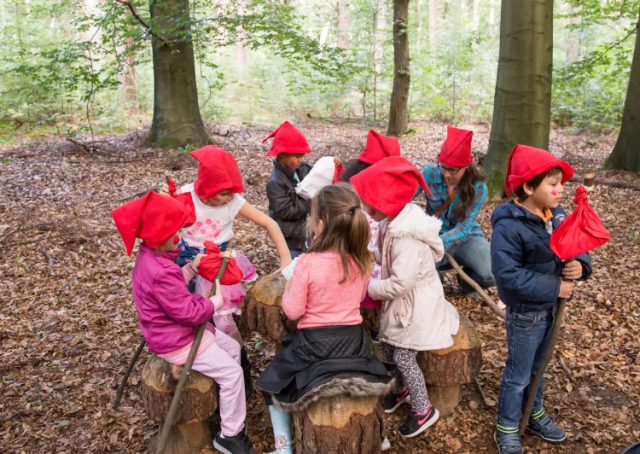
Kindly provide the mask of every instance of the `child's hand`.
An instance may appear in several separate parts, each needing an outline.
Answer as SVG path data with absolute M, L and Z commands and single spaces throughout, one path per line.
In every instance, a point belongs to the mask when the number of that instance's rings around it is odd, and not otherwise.
M 215 286 L 215 295 L 210 297 L 210 299 L 212 302 L 216 311 L 220 309 L 220 307 L 222 307 L 224 300 L 223 302 L 223 297 L 220 286 L 220 281 L 216 279 Z M 209 293 L 212 292 L 210 288 Z M 209 297 L 209 294 L 205 296 Z
M 343 164 L 342 160 L 338 157 L 334 157 L 333 160 L 334 160 L 334 164 L 336 167 L 340 167 L 344 165 Z
M 582 263 L 576 260 L 571 260 L 573 261 L 567 263 L 564 267 L 562 273 L 564 279 L 571 280 L 576 280 L 582 277 L 583 273 Z
M 200 262 L 203 257 L 206 257 L 206 254 L 197 254 L 194 258 L 191 263 L 191 265 L 195 270 L 199 269 Z
M 560 287 L 559 296 L 561 298 L 568 299 L 571 295 L 575 287 L 575 282 L 562 280 L 561 283 Z

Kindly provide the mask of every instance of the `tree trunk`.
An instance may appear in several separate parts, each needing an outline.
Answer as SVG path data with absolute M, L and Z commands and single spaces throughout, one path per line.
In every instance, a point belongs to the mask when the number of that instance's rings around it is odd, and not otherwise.
M 240 25 L 237 29 L 236 50 L 236 67 L 239 73 L 243 73 L 246 69 L 247 57 L 247 53 L 245 44 L 246 40 L 246 33 Z M 239 0 L 237 4 L 238 14 L 244 14 L 246 10 L 246 0 Z
M 393 32 L 394 44 L 394 76 L 390 107 L 389 121 L 387 133 L 389 135 L 398 137 L 405 133 L 408 125 L 408 101 L 410 82 L 409 59 L 408 18 L 409 0 L 394 0 L 393 4 L 394 10 Z
M 429 20 L 429 48 L 432 53 L 435 52 L 437 44 L 437 32 L 436 28 L 437 20 L 437 7 L 436 0 L 429 0 L 429 6 L 428 10 Z
M 150 9 L 154 34 L 152 38 L 154 82 L 154 109 L 152 126 L 147 140 L 161 147 L 176 147 L 188 144 L 199 146 L 207 143 L 209 138 L 201 117 L 198 102 L 194 56 L 190 28 L 189 0 L 151 0 Z
M 492 125 L 488 150 L 484 165 L 490 194 L 494 197 L 503 194 L 504 180 L 508 156 L 515 144 L 523 144 L 547 149 L 549 142 L 552 63 L 552 24 L 553 0 L 522 0 L 516 3 L 508 0 L 503 0 L 501 12 L 500 35 L 500 46 Z
M 127 55 L 125 61 L 122 78 L 123 90 L 123 99 L 128 109 L 128 113 L 132 115 L 137 115 L 139 111 L 139 107 L 137 93 L 136 73 L 135 69 L 136 65 L 136 57 L 133 50 L 135 43 L 134 37 L 127 38 Z
M 377 109 L 378 101 L 377 91 L 378 81 L 378 75 L 383 71 L 384 57 L 384 26 L 386 15 L 386 0 L 377 0 L 376 4 L 377 4 L 374 14 L 373 22 L 374 26 L 373 61 L 373 119 L 376 123 L 378 115 Z
M 566 64 L 571 63 L 577 60 L 579 56 L 580 52 L 580 46 L 581 44 L 580 39 L 581 31 L 577 29 L 570 29 L 569 34 L 566 51 Z M 581 24 L 581 16 L 577 15 L 569 18 L 569 24 L 575 26 Z M 578 14 L 581 8 L 572 8 L 570 12 L 574 14 Z
M 477 32 L 479 28 L 480 20 L 480 0 L 473 0 L 472 17 L 472 31 Z
M 325 398 L 311 405 L 307 410 L 293 413 L 293 418 L 295 433 L 295 453 L 300 454 L 333 453 L 376 454 L 381 452 L 382 433 L 384 425 L 382 408 L 379 396 L 357 397 L 338 396 L 331 398 Z
M 337 5 L 337 27 L 338 31 L 337 40 L 337 47 L 341 49 L 347 49 L 350 38 L 350 21 L 349 10 L 350 4 L 345 0 L 338 0 Z
M 605 167 L 615 169 L 634 171 L 636 172 L 640 171 L 640 34 L 636 29 L 636 40 L 629 81 L 625 101 L 620 132 L 616 143 L 613 150 L 605 162 Z

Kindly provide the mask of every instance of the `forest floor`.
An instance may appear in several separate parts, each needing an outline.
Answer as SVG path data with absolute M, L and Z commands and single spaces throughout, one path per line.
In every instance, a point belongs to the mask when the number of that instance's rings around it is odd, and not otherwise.
M 140 372 L 147 353 L 138 362 L 118 412 L 109 407 L 139 337 L 130 286 L 134 257 L 127 257 L 109 212 L 135 194 L 159 186 L 168 173 L 181 183 L 195 180 L 196 162 L 173 151 L 151 148 L 144 144 L 146 130 L 137 130 L 125 135 L 102 137 L 87 149 L 61 139 L 35 142 L 0 152 L 0 242 L 3 252 L 0 261 L 0 447 L 0 451 L 16 453 L 141 452 L 158 427 L 145 416 L 139 392 Z M 572 384 L 555 359 L 547 372 L 546 409 L 568 432 L 568 441 L 555 447 L 529 435 L 523 439 L 528 453 L 618 453 L 640 437 L 640 191 L 599 185 L 589 198 L 612 235 L 611 243 L 593 252 L 593 278 L 579 285 L 569 305 L 558 350 L 576 379 Z M 386 420 L 393 453 L 463 453 L 496 452 L 492 440 L 499 383 L 506 352 L 504 327 L 497 315 L 459 295 L 455 289 L 448 292 L 448 299 L 475 323 L 481 337 L 484 362 L 479 378 L 487 398 L 484 403 L 475 386 L 466 386 L 460 406 L 422 436 L 404 441 L 396 431 L 407 410 L 406 406 Z M 246 184 L 246 198 L 264 212 L 267 208 L 265 185 L 272 167 L 260 142 L 273 128 L 259 125 L 249 128 L 217 126 L 209 128 L 214 142 L 235 153 Z M 367 130 L 359 124 L 310 122 L 297 124 L 308 137 L 313 151 L 310 160 L 330 153 L 347 159 L 360 154 Z M 551 150 L 575 166 L 579 175 L 592 168 L 599 168 L 615 142 L 615 136 L 575 135 L 553 131 Z M 415 134 L 402 139 L 402 153 L 420 167 L 434 161 L 447 128 L 441 123 L 415 122 Z M 235 241 L 264 274 L 276 269 L 276 257 L 263 232 L 238 220 Z M 259 453 L 273 448 L 273 439 L 262 399 L 255 393 L 248 405 L 248 431 Z M 275 349 L 256 334 L 246 341 L 257 378 Z M 474 149 L 486 150 L 489 132 L 487 126 L 467 125 L 475 130 Z M 640 176 L 621 172 L 600 172 L 603 178 L 640 185 Z M 488 203 L 479 217 L 486 232 L 490 233 L 489 216 L 498 203 Z M 573 210 L 568 194 L 563 206 Z M 567 193 L 572 194 L 577 184 L 569 183 Z

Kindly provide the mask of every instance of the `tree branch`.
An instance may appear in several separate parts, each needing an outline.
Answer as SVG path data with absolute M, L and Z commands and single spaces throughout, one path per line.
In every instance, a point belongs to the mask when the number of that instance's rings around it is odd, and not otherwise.
M 140 24 L 144 26 L 151 35 L 162 41 L 166 43 L 170 43 L 170 41 L 162 36 L 154 32 L 152 28 L 137 12 L 133 5 L 131 0 L 114 0 L 118 3 L 127 6 L 133 16 Z

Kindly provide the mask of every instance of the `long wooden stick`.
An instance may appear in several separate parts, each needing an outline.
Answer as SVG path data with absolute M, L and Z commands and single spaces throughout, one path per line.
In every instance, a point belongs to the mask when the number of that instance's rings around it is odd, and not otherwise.
M 141 352 L 146 344 L 146 341 L 142 338 L 137 347 L 125 373 L 123 379 L 118 388 L 116 396 L 112 406 L 112 410 L 117 410 L 129 377 L 131 372 L 141 353 Z
M 184 365 L 167 414 L 163 422 L 162 429 L 156 449 L 155 454 L 163 454 L 169 437 L 170 431 L 174 424 L 176 415 L 182 392 L 186 384 L 186 380 L 189 374 L 202 339 L 207 322 L 203 322 L 198 328 L 192 345 L 186 362 Z M 223 260 L 216 276 L 214 282 L 221 279 L 226 269 L 231 253 L 233 240 L 231 240 L 223 254 Z

